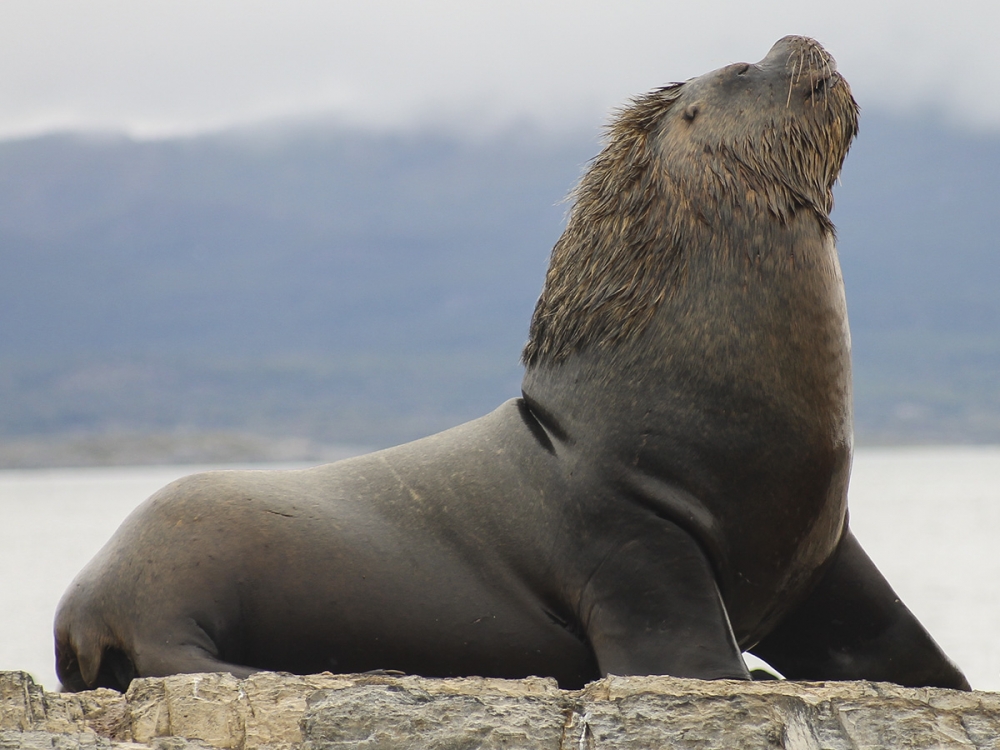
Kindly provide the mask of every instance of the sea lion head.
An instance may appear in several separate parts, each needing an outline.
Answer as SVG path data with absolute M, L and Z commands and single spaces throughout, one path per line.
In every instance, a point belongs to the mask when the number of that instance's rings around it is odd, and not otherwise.
M 790 35 L 778 41 L 760 62 L 732 64 L 685 82 L 664 86 L 636 99 L 620 111 L 608 129 L 605 148 L 593 161 L 575 191 L 566 229 L 553 250 L 543 291 L 536 306 L 522 360 L 528 366 L 557 363 L 572 353 L 594 345 L 609 345 L 643 331 L 682 270 L 686 253 L 712 251 L 721 255 L 742 252 L 742 239 L 759 234 L 760 222 L 786 224 L 803 210 L 816 219 L 820 232 L 831 232 L 832 189 L 857 129 L 859 109 L 832 56 L 816 40 Z
M 784 201 L 768 206 L 780 215 L 801 205 L 809 205 L 826 214 L 832 209 L 833 200 L 831 191 L 857 129 L 858 107 L 845 80 L 837 71 L 835 59 L 814 40 L 799 36 L 787 36 L 777 42 L 763 59 L 755 64 L 735 63 L 662 91 L 675 97 L 670 106 L 664 108 L 658 127 L 656 146 L 668 170 L 678 176 L 705 170 L 708 163 L 717 161 L 722 168 L 736 169 L 744 180 L 764 187 L 779 186 L 791 193 Z M 635 105 L 644 108 L 640 99 Z

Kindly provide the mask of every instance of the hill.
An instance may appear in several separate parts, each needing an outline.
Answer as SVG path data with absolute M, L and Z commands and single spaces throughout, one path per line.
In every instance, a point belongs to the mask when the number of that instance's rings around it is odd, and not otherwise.
M 562 228 L 565 196 L 598 146 L 593 136 L 558 137 L 524 131 L 475 141 L 438 133 L 378 134 L 307 126 L 281 131 L 247 131 L 156 142 L 64 135 L 0 142 L 0 464 L 76 463 L 69 445 L 108 445 L 112 462 L 122 441 L 150 461 L 205 435 L 235 436 L 288 458 L 289 439 L 311 458 L 334 444 L 381 446 L 420 436 L 484 413 L 519 390 L 518 356 L 551 247 Z M 1000 189 L 1000 138 L 964 134 L 928 123 L 865 115 L 861 135 L 845 167 L 835 209 L 854 340 L 858 439 L 863 442 L 1000 441 L 1000 249 L 993 218 Z
M 932 123 L 862 116 L 862 132 L 846 163 L 834 213 L 847 293 L 852 332 L 855 379 L 856 432 L 862 442 L 999 442 L 1000 434 L 1000 237 L 994 224 L 1000 192 L 1000 137 L 956 132 Z

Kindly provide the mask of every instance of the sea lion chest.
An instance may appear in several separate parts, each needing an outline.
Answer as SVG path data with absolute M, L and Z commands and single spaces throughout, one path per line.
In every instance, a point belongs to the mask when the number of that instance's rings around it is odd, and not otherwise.
M 740 237 L 729 236 L 687 254 L 649 325 L 639 333 L 615 343 L 584 348 L 560 362 L 529 368 L 522 387 L 527 401 L 547 424 L 573 494 L 596 513 L 642 511 L 674 521 L 698 539 L 713 563 L 738 641 L 751 644 L 804 595 L 837 544 L 843 529 L 851 454 L 850 344 L 842 280 L 832 234 L 806 210 L 784 225 L 774 220 Z

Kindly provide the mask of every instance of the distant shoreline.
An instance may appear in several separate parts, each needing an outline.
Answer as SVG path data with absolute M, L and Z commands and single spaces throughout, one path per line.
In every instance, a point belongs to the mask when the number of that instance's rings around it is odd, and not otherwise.
M 373 447 L 338 444 L 325 444 L 303 438 L 275 438 L 243 432 L 220 431 L 202 432 L 184 432 L 81 434 L 0 438 L 0 469 L 31 469 L 142 466 L 279 463 L 324 463 L 370 452 Z
M 307 438 L 284 437 L 278 438 L 238 431 L 174 431 L 170 432 L 118 432 L 102 434 L 60 434 L 48 436 L 10 437 L 0 438 L 0 470 L 182 466 L 207 465 L 239 465 L 292 463 L 315 464 L 331 462 L 370 452 L 381 446 L 321 443 Z M 924 449 L 997 448 L 1000 443 L 971 441 L 967 439 L 937 440 L 904 439 L 897 435 L 890 435 L 885 439 L 856 440 L 855 450 L 870 451 L 905 449 Z

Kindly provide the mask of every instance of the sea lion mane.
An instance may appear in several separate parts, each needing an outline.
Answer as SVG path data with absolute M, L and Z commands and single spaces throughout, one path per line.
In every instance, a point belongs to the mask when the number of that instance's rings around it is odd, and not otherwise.
M 607 346 L 642 332 L 671 288 L 682 282 L 687 252 L 739 253 L 762 219 L 786 224 L 798 211 L 809 211 L 831 233 L 832 188 L 858 127 L 859 108 L 831 56 L 815 41 L 801 37 L 786 37 L 758 64 L 736 63 L 691 80 L 665 86 L 639 97 L 621 110 L 606 132 L 606 144 L 571 195 L 574 200 L 565 232 L 553 249 L 544 287 L 536 306 L 522 360 L 529 367 L 557 363 L 591 345 Z

